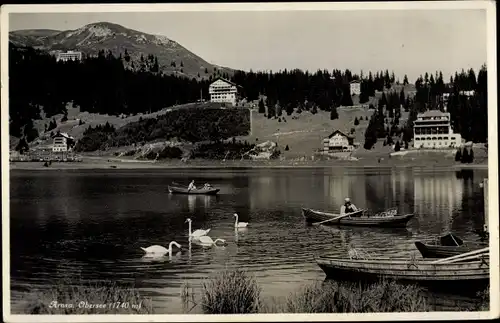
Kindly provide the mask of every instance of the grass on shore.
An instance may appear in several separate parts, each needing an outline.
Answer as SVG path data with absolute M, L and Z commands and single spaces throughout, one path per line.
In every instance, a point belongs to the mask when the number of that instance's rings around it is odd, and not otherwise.
M 75 284 L 69 279 L 64 279 L 51 289 L 46 291 L 37 291 L 25 300 L 24 314 L 70 314 L 74 315 L 89 314 L 153 314 L 153 308 L 151 300 L 141 296 L 139 292 L 132 286 L 119 286 L 115 283 L 110 282 L 84 283 Z
M 423 289 L 417 285 L 400 284 L 394 281 L 384 280 L 368 285 L 357 283 L 328 281 L 309 284 L 280 301 L 274 299 L 270 302 L 263 302 L 260 295 L 261 290 L 254 278 L 243 271 L 237 270 L 226 270 L 207 280 L 202 284 L 200 300 L 197 299 L 195 290 L 186 282 L 182 288 L 181 295 L 185 311 L 189 313 L 198 306 L 204 314 L 239 314 L 262 313 L 365 313 L 388 312 L 425 312 L 432 311 L 433 307 L 426 303 L 426 299 L 422 294 Z M 480 295 L 480 301 L 473 308 L 461 309 L 471 311 L 486 311 L 489 307 L 489 293 L 485 291 Z

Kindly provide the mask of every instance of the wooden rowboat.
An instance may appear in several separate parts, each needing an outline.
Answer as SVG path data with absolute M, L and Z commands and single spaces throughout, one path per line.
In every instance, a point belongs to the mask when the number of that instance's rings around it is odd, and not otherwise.
M 349 216 L 341 218 L 337 220 L 333 220 L 325 223 L 325 225 L 338 225 L 359 226 L 382 227 L 406 227 L 408 221 L 415 215 L 413 214 L 386 216 L 368 216 L 364 215 L 364 210 L 359 210 L 361 211 L 354 212 Z M 302 208 L 302 213 L 307 223 L 311 223 L 325 221 L 340 216 L 340 214 L 338 214 L 323 212 L 306 208 Z
M 374 259 L 353 259 L 328 256 L 318 256 L 316 261 L 320 268 L 324 271 L 328 278 L 333 278 L 340 280 L 354 280 L 371 281 L 383 278 L 416 283 L 431 283 L 429 284 L 446 283 L 449 285 L 461 286 L 472 285 L 481 286 L 488 283 L 490 274 L 489 257 L 472 261 L 462 261 L 451 263 L 435 263 L 429 260 L 417 260 L 380 258 Z M 461 285 L 457 283 L 466 283 L 466 285 Z
M 440 238 L 438 242 L 433 244 L 429 243 L 424 243 L 420 241 L 416 241 L 415 244 L 416 247 L 424 258 L 444 258 L 453 256 L 468 252 L 477 249 L 477 248 L 470 246 L 466 244 L 459 238 L 450 233 Z
M 204 195 L 215 195 L 221 190 L 219 189 L 214 188 L 206 189 L 202 188 L 198 189 L 188 190 L 187 187 L 169 186 L 168 185 L 168 189 L 170 193 L 175 194 L 183 194 Z

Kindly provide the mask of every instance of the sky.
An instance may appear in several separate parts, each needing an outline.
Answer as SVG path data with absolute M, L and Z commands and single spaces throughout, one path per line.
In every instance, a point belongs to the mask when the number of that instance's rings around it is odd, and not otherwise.
M 210 63 L 246 71 L 292 69 L 296 68 L 312 71 L 319 69 L 349 69 L 354 73 L 385 70 L 393 71 L 400 81 L 406 73 L 411 83 L 426 72 L 442 71 L 446 81 L 458 70 L 473 68 L 477 71 L 487 61 L 487 33 L 486 10 L 474 9 L 438 10 L 289 11 L 236 11 L 202 12 L 80 13 L 23 13 L 9 14 L 9 30 L 32 29 L 70 30 L 79 28 L 86 24 L 107 21 L 146 33 L 163 35 L 177 42 Z

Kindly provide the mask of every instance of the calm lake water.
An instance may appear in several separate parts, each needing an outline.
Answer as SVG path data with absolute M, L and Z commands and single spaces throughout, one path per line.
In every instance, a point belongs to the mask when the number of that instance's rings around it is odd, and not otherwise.
M 63 277 L 80 277 L 85 280 L 106 279 L 133 283 L 146 296 L 152 297 L 158 313 L 182 313 L 180 290 L 185 281 L 197 288 L 201 281 L 226 267 L 237 267 L 251 271 L 262 287 L 262 297 L 285 297 L 310 282 L 323 281 L 326 277 L 312 259 L 317 252 L 347 255 L 348 245 L 374 255 L 420 256 L 413 244 L 416 240 L 436 237 L 450 230 L 465 240 L 475 243 L 481 238 L 476 232 L 482 228 L 484 212 L 483 194 L 479 184 L 487 175 L 487 170 L 464 171 L 397 169 L 343 169 L 316 168 L 310 169 L 188 170 L 121 170 L 11 171 L 10 193 L 11 269 L 12 311 L 19 313 L 23 296 L 35 289 L 46 289 Z M 347 195 L 359 207 L 376 211 L 396 206 L 400 213 L 416 213 L 405 229 L 389 229 L 307 226 L 301 214 L 301 206 L 337 212 Z M 200 184 L 207 182 L 221 189 L 219 197 L 168 195 L 167 186 L 173 181 L 186 184 L 193 178 Z M 193 230 L 211 228 L 210 237 L 226 239 L 227 247 L 202 248 L 194 244 L 188 249 L 186 217 L 192 219 Z M 145 260 L 141 248 L 156 244 L 167 246 L 170 241 L 176 241 L 184 247 L 181 253 L 160 261 Z M 250 223 L 248 229 L 235 233 L 233 212 L 240 214 L 240 220 Z

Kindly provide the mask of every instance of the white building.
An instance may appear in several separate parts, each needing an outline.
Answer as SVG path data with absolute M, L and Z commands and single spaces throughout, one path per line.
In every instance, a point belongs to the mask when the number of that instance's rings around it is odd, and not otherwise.
M 214 82 L 210 84 L 209 89 L 210 98 L 211 102 L 230 103 L 234 106 L 236 102 L 238 94 L 238 90 L 239 86 L 236 84 L 228 80 L 218 77 Z
M 65 52 L 62 52 L 57 54 L 56 61 L 69 61 L 67 60 L 80 61 L 82 58 L 82 53 L 77 51 L 69 51 Z
M 355 148 L 353 142 L 354 138 L 345 134 L 338 130 L 336 130 L 329 136 L 323 140 L 323 149 L 325 153 L 332 152 L 340 152 L 351 151 Z
M 361 91 L 361 81 L 357 80 L 354 80 L 350 82 L 350 91 L 351 95 L 360 95 Z
M 59 132 L 52 137 L 53 139 L 52 152 L 67 152 L 70 145 L 74 140 L 74 138 L 70 136 L 66 133 L 59 133 Z
M 436 110 L 430 110 L 417 115 L 417 118 L 414 122 L 414 148 L 438 148 L 459 147 L 462 143 L 461 135 L 453 132 L 451 125 L 450 113 Z

